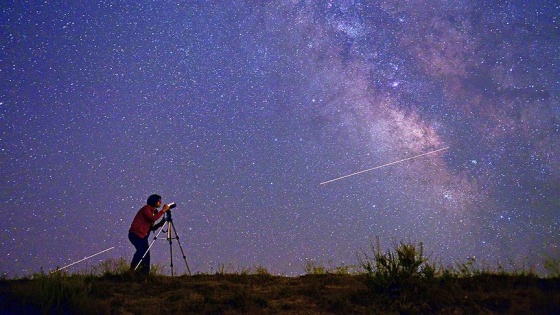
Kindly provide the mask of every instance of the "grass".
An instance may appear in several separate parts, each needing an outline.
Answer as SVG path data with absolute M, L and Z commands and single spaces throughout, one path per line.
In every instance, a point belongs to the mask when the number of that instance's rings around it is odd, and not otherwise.
M 506 272 L 499 266 L 494 272 L 488 268 L 481 269 L 473 258 L 448 269 L 431 261 L 424 253 L 423 245 L 410 242 L 393 242 L 391 250 L 382 251 L 379 240 L 369 250 L 358 254 L 359 265 L 336 267 L 331 263 L 326 267 L 311 261 L 304 266 L 306 275 L 298 277 L 273 276 L 263 265 L 240 270 L 223 265 L 210 274 L 172 277 L 162 275 L 159 266 L 153 266 L 150 276 L 141 276 L 128 272 L 128 262 L 123 259 L 106 261 L 88 271 L 72 274 L 61 272 L 46 274 L 42 272 L 20 279 L 0 279 L 0 309 L 7 313 L 90 314 L 135 313 L 233 314 L 242 313 L 320 314 L 331 313 L 370 314 L 477 313 L 520 313 L 543 314 L 560 313 L 560 280 L 558 260 L 548 259 L 545 265 L 549 274 L 545 277 L 539 277 L 531 271 Z

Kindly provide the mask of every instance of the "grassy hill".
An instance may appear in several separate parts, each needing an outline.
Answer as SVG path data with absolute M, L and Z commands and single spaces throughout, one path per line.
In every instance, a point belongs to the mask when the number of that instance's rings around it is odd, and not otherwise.
M 325 274 L 309 275 L 298 277 L 285 277 L 255 274 L 251 275 L 225 274 L 221 275 L 203 275 L 172 277 L 166 276 L 133 277 L 121 276 L 64 276 L 41 279 L 6 280 L 0 281 L 0 312 L 4 314 L 40 313 L 93 314 L 309 314 L 398 314 L 407 313 L 412 314 L 425 313 L 448 314 L 504 313 L 521 314 L 560 314 L 560 281 L 556 279 L 542 279 L 531 276 L 481 275 L 465 278 L 414 282 L 398 285 L 386 292 L 374 292 L 368 287 L 366 275 Z
M 61 272 L 48 274 L 42 273 L 20 279 L 0 279 L 0 314 L 160 314 L 164 313 L 177 314 L 560 314 L 560 280 L 557 261 L 550 268 L 557 273 L 546 278 L 540 277 L 531 272 L 512 272 L 480 270 L 473 267 L 472 261 L 448 269 L 437 267 L 423 256 L 421 244 L 401 243 L 385 253 L 373 247 L 372 256 L 362 255 L 359 270 L 350 272 L 350 268 L 337 268 L 330 270 L 316 266 L 307 266 L 307 275 L 292 277 L 270 275 L 263 267 L 238 273 L 221 271 L 215 274 L 184 275 L 172 277 L 159 274 L 157 266 L 148 277 L 129 272 L 126 260 L 108 261 L 88 272 L 72 275 Z

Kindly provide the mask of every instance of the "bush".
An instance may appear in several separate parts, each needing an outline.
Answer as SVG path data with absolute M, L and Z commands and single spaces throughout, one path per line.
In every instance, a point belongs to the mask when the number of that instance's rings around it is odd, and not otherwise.
M 377 238 L 376 245 L 371 244 L 371 250 L 373 257 L 364 252 L 362 256 L 358 256 L 358 260 L 361 266 L 365 271 L 367 280 L 366 284 L 372 290 L 377 293 L 392 294 L 396 293 L 403 284 L 414 284 L 421 280 L 432 280 L 435 278 L 436 270 L 435 264 L 430 263 L 423 253 L 423 247 L 422 243 L 416 244 L 409 242 L 393 243 L 393 250 L 387 250 L 384 254 L 381 250 L 379 238 Z
M 544 267 L 547 272 L 548 276 L 552 278 L 560 278 L 560 259 L 550 258 L 550 257 L 544 260 Z

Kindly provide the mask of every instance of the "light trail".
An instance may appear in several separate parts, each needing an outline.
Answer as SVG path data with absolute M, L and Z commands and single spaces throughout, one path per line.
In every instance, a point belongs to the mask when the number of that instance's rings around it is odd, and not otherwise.
M 411 157 L 392 162 L 382 165 L 378 166 L 368 169 L 360 171 L 350 174 L 346 175 L 320 183 L 319 185 L 323 185 L 346 178 L 377 169 L 387 166 L 399 163 L 416 158 L 431 154 L 449 149 L 449 147 L 444 147 L 446 148 L 443 148 L 425 153 Z
M 113 247 L 106 249 L 90 256 L 84 258 L 80 260 L 65 266 L 61 268 L 58 268 L 55 270 L 51 272 L 57 272 L 64 269 L 69 267 L 86 260 L 91 258 L 95 256 L 113 249 L 114 247 L 113 245 Z

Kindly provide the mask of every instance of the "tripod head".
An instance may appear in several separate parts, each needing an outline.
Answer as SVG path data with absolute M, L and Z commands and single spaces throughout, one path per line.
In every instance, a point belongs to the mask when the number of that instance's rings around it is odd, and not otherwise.
M 164 215 L 164 220 L 168 222 L 172 222 L 171 211 L 171 209 L 173 209 L 178 205 L 174 202 L 171 203 L 167 205 L 169 205 L 169 209 Z
M 169 210 L 165 212 L 164 216 L 164 220 L 167 222 L 172 222 L 172 214 L 170 210 Z

